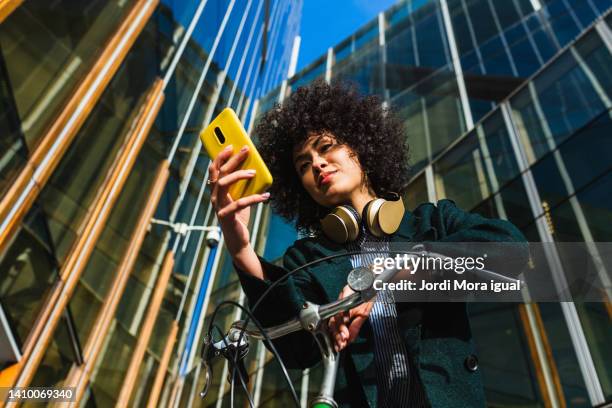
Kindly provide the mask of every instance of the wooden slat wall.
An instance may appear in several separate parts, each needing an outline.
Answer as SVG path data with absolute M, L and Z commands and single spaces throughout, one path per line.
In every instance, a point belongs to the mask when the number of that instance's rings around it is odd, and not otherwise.
M 160 0 L 140 0 L 135 5 L 108 43 L 91 70 L 80 84 L 31 155 L 23 170 L 0 201 L 0 254 L 4 251 L 17 231 L 22 219 L 29 210 L 41 190 L 57 166 L 69 146 L 111 80 L 133 44 L 154 11 Z
M 150 339 L 154 326 L 168 283 L 174 264 L 174 256 L 172 251 L 168 251 L 165 257 L 160 275 L 156 284 L 151 301 L 140 332 L 137 341 L 120 393 L 117 399 L 116 407 L 126 407 L 128 403 L 139 373 L 140 366 Z
M 23 3 L 23 0 L 0 0 L 0 24 L 18 7 Z
M 138 116 L 137 122 L 115 161 L 87 214 L 80 229 L 81 233 L 70 250 L 65 263 L 60 271 L 60 278 L 55 284 L 51 294 L 36 322 L 25 344 L 21 362 L 23 366 L 15 386 L 22 387 L 28 386 L 36 371 L 52 338 L 54 331 L 82 273 L 117 199 L 152 126 L 163 101 L 162 80 L 158 78 L 149 92 L 148 96 Z
M 93 370 L 96 365 L 99 355 L 112 322 L 118 305 L 122 296 L 146 235 L 150 221 L 156 210 L 169 176 L 169 161 L 164 160 L 159 167 L 154 181 L 149 193 L 147 201 L 129 241 L 129 245 L 117 269 L 116 275 L 94 324 L 86 343 L 83 348 L 83 364 L 73 366 L 64 382 L 64 387 L 75 387 L 75 400 L 78 404 L 81 399 L 88 383 Z
M 149 408 L 157 408 L 159 400 L 167 370 L 178 332 L 179 326 L 177 321 L 173 321 L 171 331 L 168 337 L 164 351 L 159 365 L 149 398 L 147 406 Z
M 559 376 L 549 343 L 537 304 L 532 302 L 531 307 L 535 320 L 538 332 L 538 336 L 542 339 L 542 343 L 546 354 L 545 358 L 550 368 L 556 395 L 554 396 L 549 395 L 548 389 L 544 377 L 543 368 L 538 355 L 538 352 L 534 337 L 536 335 L 532 330 L 527 313 L 527 305 L 523 304 L 518 305 L 519 314 L 525 331 L 531 357 L 534 364 L 539 387 L 543 402 L 545 407 L 553 407 L 552 398 L 554 397 L 560 403 L 562 408 L 567 407 L 561 386 Z

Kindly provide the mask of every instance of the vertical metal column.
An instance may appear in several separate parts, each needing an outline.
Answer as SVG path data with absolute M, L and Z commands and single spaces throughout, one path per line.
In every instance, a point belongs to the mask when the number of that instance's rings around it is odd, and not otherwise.
M 163 81 L 163 87 L 164 91 L 170 81 L 172 76 L 188 42 L 192 34 L 196 27 L 200 17 L 207 2 L 207 0 L 202 0 L 199 5 L 194 14 L 186 32 L 181 40 L 179 47 L 175 53 L 173 58 L 164 76 Z
M 531 302 L 531 296 L 527 288 L 523 287 L 521 291 L 524 303 L 524 309 L 527 322 L 531 333 L 536 354 L 541 371 L 544 384 L 542 384 L 551 404 L 551 408 L 556 408 L 564 406 L 556 390 L 555 383 L 555 372 L 549 363 L 544 340 L 541 335 L 537 322 L 535 307 Z M 500 187 L 491 156 L 482 126 L 477 125 L 476 129 L 479 145 L 482 151 L 482 156 L 489 179 L 491 183 L 491 190 L 497 211 L 500 218 L 504 219 L 508 219 L 504 203 L 499 193 Z
M 259 63 L 255 63 L 258 58 L 254 58 L 248 72 L 246 82 L 243 88 L 244 90 L 239 99 L 237 106 L 237 112 L 239 111 L 243 112 L 240 116 L 242 121 L 244 122 L 252 98 L 257 98 L 258 93 L 255 87 L 256 81 L 254 80 L 250 85 L 251 73 L 254 72 L 254 79 L 259 74 L 263 64 Z M 268 30 L 269 31 L 278 25 L 277 21 L 283 13 L 279 4 L 283 4 L 283 7 L 288 7 L 286 2 L 277 1 L 272 15 L 274 16 L 270 20 L 270 24 Z M 253 72 L 252 70 L 255 65 L 258 67 Z M 273 31 L 270 40 L 275 33 Z M 260 86 L 263 82 L 259 82 Z M 249 87 L 251 88 L 249 92 Z
M 568 289 L 568 285 L 561 260 L 548 227 L 544 218 L 540 216 L 542 212 L 542 204 L 536 184 L 527 161 L 525 152 L 519 138 L 517 129 L 512 117 L 511 109 L 507 101 L 501 103 L 500 106 L 513 149 L 532 211 L 541 240 L 545 244 L 544 251 L 551 271 L 554 284 L 560 293 Z M 603 391 L 586 340 L 574 302 L 560 302 L 561 307 L 576 354 L 580 369 L 584 379 L 591 404 L 597 405 L 605 402 Z
M 504 30 L 501 25 L 496 9 L 492 0 L 487 0 L 489 6 L 492 14 L 494 22 L 498 32 L 499 38 L 500 38 L 506 55 L 510 64 L 511 70 L 512 68 L 512 73 L 515 77 L 519 77 L 518 69 L 517 68 L 513 57 L 510 51 L 510 47 L 506 38 Z
M 325 74 L 325 81 L 329 84 L 331 81 L 332 70 L 333 60 L 333 49 L 331 46 L 327 51 L 327 56 Z
M 386 76 L 387 54 L 386 40 L 385 31 L 386 29 L 385 16 L 384 12 L 380 12 L 378 15 L 379 44 L 381 55 L 380 77 L 381 79 L 381 87 L 383 91 L 383 101 L 389 101 L 390 97 L 390 93 L 387 85 Z
M 569 171 L 561 154 L 557 149 L 557 145 L 543 110 L 533 82 L 529 82 L 528 87 L 533 103 L 535 112 L 538 119 L 542 125 L 542 130 L 548 147 L 551 152 L 556 164 L 564 186 L 569 196 L 569 203 L 574 213 L 579 228 L 588 251 L 593 261 L 603 288 L 606 288 L 605 292 L 601 294 L 606 296 L 608 301 L 612 298 L 612 293 L 610 293 L 611 282 L 600 252 L 596 244 L 587 220 L 582 205 L 576 196 L 576 192 Z M 608 104 L 607 109 L 611 108 Z
M 502 199 L 498 193 L 500 188 L 499 182 L 497 177 L 489 149 L 485 139 L 485 135 L 482 126 L 477 126 L 476 131 L 480 147 L 482 151 L 482 158 L 485 164 L 486 171 L 489 177 L 489 180 L 491 184 L 491 192 L 493 193 L 497 211 L 500 218 L 508 219 Z
M 539 11 L 542 7 L 542 6 L 539 0 L 530 0 L 530 2 L 535 12 Z
M 259 406 L 261 398 L 261 392 L 263 381 L 263 376 L 265 368 L 265 361 L 266 349 L 263 343 L 259 341 L 257 351 L 257 367 L 255 383 L 253 400 L 255 407 Z
M 285 23 L 284 21 L 283 24 L 277 24 L 272 27 L 273 31 L 270 37 L 270 43 L 272 46 L 268 55 L 272 58 L 276 52 L 277 46 L 279 42 L 278 40 L 279 34 L 281 31 L 281 27 L 284 27 Z M 274 70 L 275 66 L 271 64 L 268 64 L 268 68 L 265 72 L 264 78 L 257 90 L 261 93 L 255 95 L 254 98 L 259 98 L 262 92 L 266 92 L 268 89 L 268 85 L 270 80 L 273 76 L 271 75 Z M 286 12 L 290 9 L 290 2 L 286 2 L 285 6 L 279 14 L 279 18 L 282 22 L 282 18 Z
M 437 194 L 434 177 L 433 166 L 430 162 L 425 168 L 425 178 L 427 189 L 428 197 L 428 201 L 434 203 L 437 201 Z
M 471 130 L 474 126 L 473 119 L 469 102 L 465 83 L 455 38 L 447 2 L 446 0 L 439 0 L 445 29 L 453 68 L 456 78 L 458 90 L 467 131 Z
M 604 20 L 600 19 L 595 25 L 595 28 L 605 45 L 609 52 L 612 53 L 612 32 Z
M 291 54 L 291 58 L 286 79 L 282 83 L 279 95 L 279 103 L 281 103 L 285 96 L 288 83 L 288 80 L 294 76 L 295 74 L 301 41 L 301 37 L 297 34 L 294 38 Z
M 289 71 L 291 63 L 291 57 L 293 54 L 293 48 L 295 45 L 295 38 L 300 36 L 297 28 L 299 24 L 299 18 L 295 12 L 291 12 L 296 8 L 301 8 L 300 1 L 295 2 L 290 2 L 288 20 L 284 25 L 285 30 L 283 39 L 278 39 L 284 44 L 289 41 L 293 37 L 292 48 L 287 47 L 284 55 L 281 61 L 287 61 L 287 65 L 283 64 L 276 64 L 275 67 L 274 72 L 271 77 L 273 81 L 276 78 L 283 78 L 282 72 L 286 70 Z M 286 80 L 290 77 L 288 76 L 283 79 Z M 259 98 L 264 95 L 258 95 Z M 285 58 L 289 56 L 288 60 Z
M 251 47 L 252 38 L 256 27 L 257 27 L 257 22 L 260 13 L 262 9 L 263 1 L 259 1 L 259 5 L 257 11 L 250 29 L 245 48 L 243 52 L 237 72 L 236 72 L 232 88 L 230 94 L 228 98 L 227 106 L 232 108 L 232 104 L 234 97 L 235 93 L 239 83 L 247 56 Z M 257 40 L 253 51 L 253 55 L 257 54 L 257 49 L 261 40 L 262 35 L 263 31 L 261 30 Z

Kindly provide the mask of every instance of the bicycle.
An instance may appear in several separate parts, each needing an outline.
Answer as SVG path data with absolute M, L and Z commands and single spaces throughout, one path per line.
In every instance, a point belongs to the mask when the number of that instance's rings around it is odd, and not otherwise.
M 368 267 L 358 267 L 351 270 L 347 279 L 348 286 L 355 292 L 347 297 L 322 305 L 306 301 L 297 317 L 275 326 L 263 328 L 254 317 L 253 313 L 263 298 L 277 285 L 285 279 L 300 270 L 318 263 L 338 257 L 360 254 L 361 250 L 333 255 L 310 262 L 291 271 L 281 279 L 274 282 L 264 293 L 250 311 L 235 302 L 225 301 L 218 305 L 212 315 L 208 333 L 205 338 L 202 353 L 202 362 L 206 377 L 204 389 L 200 393 L 202 398 L 206 395 L 212 375 L 210 363 L 216 356 L 222 356 L 227 359 L 231 367 L 231 375 L 228 379 L 231 385 L 230 396 L 233 407 L 233 389 L 236 370 L 252 407 L 253 403 L 246 387 L 244 378 L 249 376 L 242 362 L 249 350 L 249 338 L 267 342 L 272 352 L 279 361 L 296 405 L 300 406 L 299 400 L 284 365 L 271 341 L 299 330 L 306 330 L 312 334 L 321 353 L 324 372 L 318 394 L 310 403 L 310 408 L 338 408 L 337 404 L 333 397 L 339 358 L 333 347 L 333 342 L 327 330 L 327 320 L 338 313 L 346 312 L 372 299 L 376 294 L 374 287 L 375 280 L 390 282 L 402 269 L 385 269 L 381 274 L 376 274 Z M 212 328 L 216 328 L 219 333 L 223 334 L 219 328 L 213 324 L 218 310 L 224 305 L 231 305 L 241 308 L 248 315 L 247 319 L 234 322 L 226 334 L 217 342 L 212 341 Z M 445 260 L 451 258 L 445 255 L 425 250 L 420 244 L 411 249 L 420 247 L 424 249 L 408 251 L 384 251 L 385 254 L 406 254 L 410 256 L 420 257 L 424 256 L 441 258 Z M 486 269 L 472 271 L 484 277 L 501 281 L 516 282 L 516 280 Z

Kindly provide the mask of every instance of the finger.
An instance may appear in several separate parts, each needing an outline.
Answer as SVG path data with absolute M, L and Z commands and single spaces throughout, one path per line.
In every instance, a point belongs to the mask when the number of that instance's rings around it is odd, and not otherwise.
M 232 145 L 228 145 L 220 152 L 210 164 L 208 170 L 208 180 L 215 182 L 211 184 L 211 202 L 212 206 L 216 209 L 219 195 L 216 181 L 217 182 L 220 176 L 220 172 L 219 167 L 233 154 L 233 149 Z M 220 196 L 224 197 L 225 195 Z
M 246 170 L 239 170 L 226 175 L 217 180 L 217 186 L 222 190 L 218 192 L 223 194 L 223 190 L 227 188 L 238 180 L 251 178 L 255 176 L 256 172 L 254 169 L 250 169 Z
M 344 340 L 341 340 L 339 344 L 338 349 L 340 351 L 344 349 L 348 344 L 348 342 Z
M 339 299 L 342 299 L 354 293 L 347 284 L 342 290 L 339 296 Z
M 362 316 L 367 317 L 370 313 L 371 311 L 373 306 L 373 302 L 368 302 L 364 304 L 350 310 L 349 315 L 351 320 L 355 318 L 355 317 Z
M 341 339 L 342 338 L 337 338 L 334 343 L 334 349 L 338 352 L 345 348 L 347 344 L 347 342 L 346 341 Z
M 348 318 L 348 312 L 346 311 L 341 311 L 343 312 L 339 312 L 331 317 L 330 316 L 329 323 L 330 324 L 334 325 L 336 326 L 344 321 L 347 316 Z
M 342 341 L 348 341 L 350 334 L 348 325 L 342 324 L 339 329 L 340 335 Z
M 342 340 L 339 334 L 337 334 L 334 338 L 334 348 L 338 353 L 342 348 Z
M 342 323 L 347 326 L 348 326 L 349 322 L 350 324 L 351 318 L 349 311 L 345 312 L 343 316 Z
M 367 316 L 359 316 L 352 320 L 350 325 L 348 328 L 348 338 L 347 340 L 349 343 L 354 341 L 357 337 L 360 330 L 363 324 L 367 318 Z
M 336 314 L 329 319 L 328 324 L 329 328 L 332 329 L 336 329 L 339 323 L 340 319 L 342 319 L 342 314 Z
M 338 314 L 333 316 L 328 320 L 328 328 L 330 333 L 334 336 L 339 333 L 340 329 L 340 325 L 344 322 L 344 316 L 343 312 Z
M 335 336 L 336 332 L 337 334 L 337 328 L 336 330 L 337 324 L 337 322 L 335 318 L 333 317 L 329 319 L 327 323 L 328 327 L 328 332 L 329 332 L 331 336 Z
M 230 173 L 237 169 L 243 161 L 247 158 L 249 149 L 245 144 L 238 152 L 238 153 L 232 156 L 225 163 L 221 165 L 220 169 L 220 173 L 222 176 L 226 174 Z
M 217 155 L 211 163 L 209 167 L 209 178 L 212 180 L 216 180 L 219 174 L 220 168 L 225 161 L 232 155 L 233 151 L 233 145 L 228 145 Z
M 241 210 L 247 207 L 257 203 L 266 201 L 269 197 L 269 193 L 265 193 L 261 194 L 256 194 L 241 198 L 223 207 L 217 214 L 218 217 L 221 218 L 233 213 Z

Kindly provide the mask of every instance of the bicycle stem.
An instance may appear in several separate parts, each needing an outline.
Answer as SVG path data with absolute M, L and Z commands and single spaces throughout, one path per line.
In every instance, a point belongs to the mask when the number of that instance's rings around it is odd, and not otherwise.
M 331 337 L 326 328 L 320 325 L 313 334 L 322 355 L 323 373 L 323 377 L 321 383 L 319 395 L 315 396 L 310 405 L 313 408 L 322 408 L 326 407 L 333 408 L 339 407 L 333 398 L 337 373 L 339 366 L 339 354 L 334 351 Z

